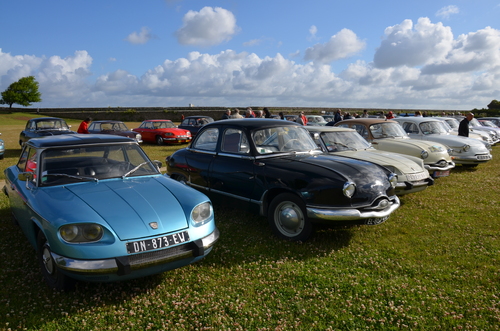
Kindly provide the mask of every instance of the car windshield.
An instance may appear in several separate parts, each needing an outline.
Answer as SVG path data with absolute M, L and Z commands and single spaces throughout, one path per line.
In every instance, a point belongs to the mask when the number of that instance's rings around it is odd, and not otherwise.
M 441 121 L 439 122 L 442 127 L 443 125 L 443 128 L 447 131 L 445 132 L 449 132 L 452 131 L 452 127 L 448 124 L 449 123 L 445 121 Z
M 490 127 L 497 128 L 497 126 L 493 124 L 493 122 L 487 120 L 483 120 L 479 122 L 484 126 Z
M 482 126 L 476 118 L 474 118 L 469 122 L 469 126 L 474 127 L 480 127 Z
M 258 153 L 261 154 L 268 154 L 293 151 L 296 152 L 309 152 L 313 150 L 318 150 L 318 148 L 309 134 L 303 127 L 287 126 L 280 126 L 256 130 L 251 135 Z
M 447 119 L 445 120 L 448 125 L 452 128 L 454 129 L 458 129 L 459 125 L 459 121 L 453 118 L 449 119 Z
M 360 150 L 370 148 L 371 146 L 365 139 L 356 132 L 350 131 L 340 131 L 338 132 L 321 132 L 320 136 L 322 140 L 329 152 L 334 152 L 352 150 Z
M 60 185 L 83 181 L 95 181 L 112 178 L 141 176 L 159 174 L 158 170 L 138 145 L 132 144 L 109 144 L 111 145 L 85 146 L 47 149 L 40 154 L 40 162 L 41 165 L 39 178 L 41 186 L 47 186 Z
M 65 121 L 59 120 L 41 120 L 43 121 L 38 121 L 36 124 L 36 129 L 39 130 L 69 130 L 69 128 Z
M 419 124 L 420 130 L 424 135 L 435 134 L 444 134 L 448 133 L 448 132 L 440 121 L 431 121 L 427 122 L 423 122 Z
M 171 128 L 175 128 L 175 126 L 172 122 L 168 121 L 165 121 L 161 122 L 154 122 L 154 124 L 153 124 L 155 129 Z
M 105 131 L 109 130 L 116 131 L 128 131 L 128 129 L 126 125 L 124 123 L 120 122 L 118 123 L 101 123 L 101 131 Z
M 380 123 L 374 124 L 370 126 L 370 130 L 374 138 L 376 139 L 392 137 L 407 137 L 407 134 L 403 129 L 398 123 L 390 122 L 383 122 L 385 123 Z

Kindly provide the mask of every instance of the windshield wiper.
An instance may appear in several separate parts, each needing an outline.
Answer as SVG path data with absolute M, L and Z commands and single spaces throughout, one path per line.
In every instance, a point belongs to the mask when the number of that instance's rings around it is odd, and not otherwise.
M 142 163 L 137 166 L 122 176 L 122 178 L 124 178 L 135 172 L 140 168 L 145 165 L 149 163 L 146 161 Z
M 43 176 L 43 177 L 48 176 L 53 176 L 66 177 L 84 181 L 93 181 L 97 182 L 99 181 L 97 178 L 93 177 L 82 176 L 72 175 L 61 173 L 48 173 L 44 175 Z

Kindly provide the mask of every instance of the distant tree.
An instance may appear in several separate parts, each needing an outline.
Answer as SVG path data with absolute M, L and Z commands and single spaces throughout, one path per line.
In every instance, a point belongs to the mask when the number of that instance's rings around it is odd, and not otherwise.
M 25 107 L 29 106 L 34 102 L 42 102 L 41 93 L 38 91 L 39 83 L 36 81 L 34 76 L 27 76 L 29 77 L 24 77 L 13 83 L 3 92 L 1 94 L 2 98 L 0 101 L 1 104 L 8 104 L 11 109 L 13 104 L 18 104 Z
M 486 106 L 490 109 L 500 109 L 500 102 L 496 100 L 492 100 L 488 106 Z

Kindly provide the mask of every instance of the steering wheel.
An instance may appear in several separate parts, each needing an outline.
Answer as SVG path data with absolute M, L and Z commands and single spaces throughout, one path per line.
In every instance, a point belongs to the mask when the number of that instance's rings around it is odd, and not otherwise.
M 289 140 L 284 144 L 283 145 L 280 149 L 280 151 L 284 151 L 286 146 L 292 143 L 292 142 L 295 143 L 299 143 L 301 142 L 297 139 L 291 139 Z

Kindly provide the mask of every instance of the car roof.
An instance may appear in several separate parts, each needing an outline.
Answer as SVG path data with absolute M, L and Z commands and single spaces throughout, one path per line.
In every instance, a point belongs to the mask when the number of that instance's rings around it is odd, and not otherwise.
M 185 119 L 198 118 L 210 118 L 214 119 L 212 117 L 204 115 L 192 115 L 194 116 L 189 116 L 185 117 Z
M 399 117 L 394 120 L 399 121 L 407 120 L 410 122 L 419 123 L 433 121 L 435 122 L 440 120 L 437 119 L 432 117 Z
M 276 119 L 266 118 L 244 118 L 242 119 L 231 119 L 221 120 L 210 123 L 204 125 L 203 128 L 221 125 L 226 126 L 236 126 L 245 128 L 249 130 L 253 130 L 263 128 L 268 128 L 280 126 L 297 126 L 304 127 L 304 126 L 294 122 Z
M 351 132 L 355 132 L 356 130 L 349 128 L 342 127 L 324 126 L 306 126 L 306 128 L 308 131 L 315 132 L 338 132 L 343 131 L 343 132 L 347 131 Z
M 119 143 L 136 142 L 133 139 L 126 137 L 116 135 L 94 134 L 71 134 L 67 135 L 62 135 L 52 136 L 40 138 L 33 138 L 28 141 L 27 144 L 39 148 L 53 147 L 75 145 L 97 144 L 100 143 Z
M 361 123 L 366 125 L 379 124 L 379 123 L 392 122 L 396 123 L 395 121 L 386 119 L 378 118 L 355 118 L 351 119 L 343 120 L 337 123 L 348 123 L 346 122 L 353 123 Z
M 40 117 L 36 118 L 33 118 L 28 121 L 35 121 L 33 122 L 48 120 L 60 120 L 65 121 L 61 118 L 53 117 Z
M 123 121 L 113 120 L 100 120 L 96 121 L 93 121 L 93 123 L 123 123 Z
M 148 120 L 144 120 L 143 122 L 161 122 L 163 121 L 172 122 L 171 120 L 167 119 L 152 119 Z

